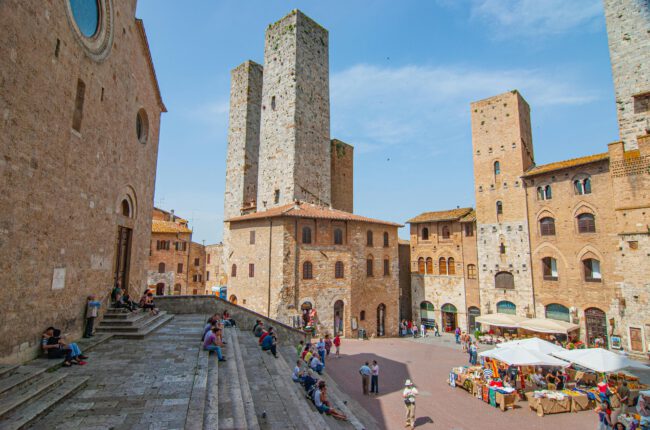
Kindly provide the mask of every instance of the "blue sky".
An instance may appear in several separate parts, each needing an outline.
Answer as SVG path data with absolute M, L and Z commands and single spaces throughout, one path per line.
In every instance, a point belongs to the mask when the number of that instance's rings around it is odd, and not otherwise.
M 355 145 L 355 213 L 401 223 L 420 212 L 474 205 L 469 103 L 517 88 L 531 105 L 535 156 L 537 165 L 608 150 L 606 144 L 618 138 L 610 62 L 601 0 L 437 0 L 219 1 L 138 0 L 137 16 L 144 20 L 161 89 L 168 111 L 162 119 L 155 199 L 155 204 L 191 220 L 195 241 L 219 242 L 222 234 L 230 70 L 249 58 L 263 64 L 264 28 L 297 7 L 330 31 L 331 136 Z M 399 235 L 409 236 L 405 229 Z

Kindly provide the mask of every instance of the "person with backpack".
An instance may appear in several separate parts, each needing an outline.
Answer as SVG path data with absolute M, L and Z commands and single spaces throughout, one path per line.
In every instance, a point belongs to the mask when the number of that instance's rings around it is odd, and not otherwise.
M 402 393 L 406 409 L 406 423 L 405 427 L 413 429 L 415 425 L 415 401 L 418 391 L 411 380 L 407 379 L 405 383 L 405 387 Z

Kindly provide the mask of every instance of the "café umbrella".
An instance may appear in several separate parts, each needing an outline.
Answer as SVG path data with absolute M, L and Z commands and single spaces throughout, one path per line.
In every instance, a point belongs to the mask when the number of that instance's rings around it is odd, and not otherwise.
M 552 355 L 596 372 L 605 373 L 616 372 L 622 369 L 629 368 L 634 368 L 650 370 L 650 367 L 640 362 L 630 359 L 623 355 L 601 348 L 589 348 L 585 349 L 578 349 L 553 352 Z
M 544 353 L 538 351 L 530 350 L 519 347 L 511 347 L 507 348 L 497 348 L 479 353 L 479 356 L 485 357 L 500 361 L 509 365 L 520 366 L 560 366 L 565 367 L 569 365 L 569 363 Z
M 559 346 L 547 341 L 540 339 L 536 337 L 531 338 L 516 340 L 498 344 L 495 346 L 498 348 L 508 348 L 517 347 L 533 351 L 542 352 L 540 353 L 549 354 L 555 352 L 566 351 L 563 347 Z

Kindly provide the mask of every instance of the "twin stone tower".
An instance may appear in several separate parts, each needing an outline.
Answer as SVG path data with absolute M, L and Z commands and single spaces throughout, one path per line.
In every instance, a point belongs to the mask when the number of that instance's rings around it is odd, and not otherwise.
M 328 31 L 297 9 L 267 28 L 265 38 L 264 67 L 251 61 L 246 61 L 232 71 L 224 211 L 224 220 L 243 215 L 290 204 L 298 200 L 349 212 L 353 211 L 353 190 L 352 147 L 342 142 L 330 139 L 330 123 Z

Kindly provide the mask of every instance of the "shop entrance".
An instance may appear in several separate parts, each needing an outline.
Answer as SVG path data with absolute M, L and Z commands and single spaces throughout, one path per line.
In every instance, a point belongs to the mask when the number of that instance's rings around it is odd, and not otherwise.
M 446 304 L 441 307 L 442 315 L 442 327 L 445 332 L 452 332 L 456 330 L 457 324 L 457 310 L 455 306 L 451 304 Z
M 428 301 L 424 301 L 420 303 L 420 317 L 421 323 L 425 325 L 428 328 L 433 328 L 433 324 L 435 320 L 434 309 L 434 305 Z
M 156 295 L 159 296 L 163 296 L 164 294 L 165 288 L 165 284 L 163 283 L 159 283 L 157 284 L 156 285 Z
M 468 308 L 468 322 L 469 332 L 472 333 L 476 330 L 481 328 L 480 327 L 480 323 L 476 323 L 476 318 L 481 315 L 480 314 L 480 309 L 476 307 L 472 307 Z
M 378 306 L 377 311 L 377 337 L 381 337 L 385 335 L 385 321 L 386 307 L 383 303 Z
M 337 300 L 334 305 L 334 325 L 333 330 L 334 336 L 339 335 L 343 335 L 344 330 L 343 329 L 344 307 L 344 302 L 341 300 Z
M 605 312 L 597 308 L 590 308 L 585 310 L 586 330 L 586 339 L 588 346 L 592 347 L 595 346 L 597 339 L 602 341 L 605 348 L 608 348 L 607 324 Z

